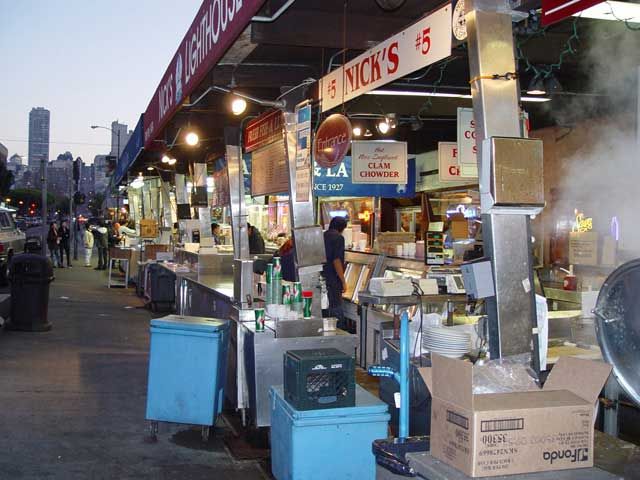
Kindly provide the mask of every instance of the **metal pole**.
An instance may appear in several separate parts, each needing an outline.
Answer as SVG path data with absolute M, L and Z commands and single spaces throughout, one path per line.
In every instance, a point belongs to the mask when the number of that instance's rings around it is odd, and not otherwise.
M 492 75 L 516 71 L 511 14 L 502 12 L 505 2 L 501 0 L 473 0 L 467 3 L 466 26 L 467 26 L 470 75 L 475 80 L 471 85 L 477 137 L 480 184 L 490 185 L 482 172 L 490 170 L 482 167 L 484 162 L 493 162 L 493 158 L 484 158 L 483 141 L 492 137 L 521 137 L 518 81 L 492 80 Z M 482 212 L 485 253 L 492 262 L 496 296 L 487 301 L 487 311 L 490 322 L 490 349 L 492 358 L 531 352 L 532 330 L 535 319 L 535 290 L 531 288 L 533 276 L 530 254 L 529 216 L 525 214 L 508 215 Z
M 119 221 L 120 211 L 120 197 L 118 185 L 115 185 L 116 191 L 116 212 L 115 221 Z M 117 133 L 117 150 L 116 169 L 117 167 L 117 163 L 119 162 L 120 154 L 120 135 L 121 131 L 119 127 L 116 133 Z
M 47 242 L 46 242 L 48 230 L 47 225 L 47 221 L 48 217 L 47 212 L 47 160 L 43 154 L 41 157 L 41 192 L 42 196 L 41 200 L 42 232 L 42 238 L 41 243 L 42 255 L 46 257 L 47 253 Z
M 70 229 L 73 235 L 73 257 L 74 261 L 78 260 L 77 224 L 73 211 L 74 183 L 76 183 L 76 187 L 75 190 L 77 190 L 77 183 L 73 177 L 73 170 L 74 168 L 72 164 L 72 180 L 70 184 L 70 196 L 69 201 L 70 215 Z
M 400 394 L 399 430 L 399 439 L 406 439 L 409 435 L 409 423 L 410 419 L 409 404 L 409 375 L 410 353 L 409 319 L 406 309 L 401 316 L 400 339 L 400 370 L 399 374 Z

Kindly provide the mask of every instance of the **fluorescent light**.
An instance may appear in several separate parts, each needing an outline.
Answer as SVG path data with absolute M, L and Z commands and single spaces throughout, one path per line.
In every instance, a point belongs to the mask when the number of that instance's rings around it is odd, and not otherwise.
M 630 23 L 640 23 L 640 4 L 616 1 L 606 1 L 593 6 L 573 15 L 582 18 L 617 21 L 626 21 Z
M 364 93 L 367 95 L 397 96 L 408 96 L 431 97 L 458 98 L 466 98 L 470 99 L 473 97 L 469 94 L 463 94 L 449 93 L 437 92 L 415 91 L 405 91 L 383 90 L 375 90 Z
M 456 98 L 469 99 L 473 97 L 469 94 L 461 94 L 437 92 L 413 91 L 376 90 L 375 90 L 364 93 L 367 95 L 396 96 L 405 96 L 428 97 Z M 542 97 L 533 97 L 523 96 L 520 101 L 524 102 L 537 103 L 550 101 L 550 98 Z

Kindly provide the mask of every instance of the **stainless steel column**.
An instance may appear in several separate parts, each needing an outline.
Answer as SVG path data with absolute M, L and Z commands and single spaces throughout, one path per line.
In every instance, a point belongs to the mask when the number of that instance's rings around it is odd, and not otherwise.
M 252 261 L 250 260 L 248 238 L 244 183 L 241 149 L 239 142 L 239 129 L 228 126 L 225 130 L 226 155 L 228 174 L 234 256 L 234 300 L 243 308 L 248 307 L 247 295 L 251 295 L 253 291 L 253 274 Z
M 494 80 L 479 77 L 516 72 L 511 16 L 504 0 L 467 0 L 466 24 L 467 28 L 470 71 L 471 87 L 477 138 L 479 170 L 484 171 L 482 162 L 491 162 L 492 158 L 483 158 L 483 141 L 491 137 L 521 137 L 519 113 L 519 83 L 514 80 Z M 532 352 L 532 330 L 535 318 L 535 296 L 530 251 L 529 216 L 514 214 L 483 214 L 483 227 L 485 254 L 490 257 L 493 268 L 496 296 L 488 304 L 489 321 L 494 327 L 490 341 L 491 354 L 493 358 Z M 488 178 L 480 178 L 481 188 Z
M 285 142 L 287 151 L 289 170 L 289 202 L 292 231 L 295 244 L 296 259 L 298 267 L 298 276 L 304 290 L 310 290 L 314 292 L 312 307 L 312 315 L 321 318 L 321 311 L 319 283 L 320 272 L 326 259 L 325 253 L 322 228 L 315 224 L 312 196 L 312 188 L 310 188 L 308 198 L 303 201 L 297 201 L 296 182 L 296 148 L 297 144 L 296 117 L 295 113 L 285 113 Z

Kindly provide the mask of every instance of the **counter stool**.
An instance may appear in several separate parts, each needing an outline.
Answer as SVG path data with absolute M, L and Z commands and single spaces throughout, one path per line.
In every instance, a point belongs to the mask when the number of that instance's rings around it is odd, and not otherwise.
M 109 258 L 108 281 L 108 288 L 119 287 L 128 288 L 129 276 L 129 259 Z M 114 281 L 112 278 L 112 273 L 114 270 L 118 270 L 117 264 L 114 262 L 118 262 L 123 269 L 124 267 L 124 282 Z

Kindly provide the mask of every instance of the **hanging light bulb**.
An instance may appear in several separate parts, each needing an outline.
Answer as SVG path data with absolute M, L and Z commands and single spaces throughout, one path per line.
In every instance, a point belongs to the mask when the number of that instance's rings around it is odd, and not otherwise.
M 527 90 L 527 94 L 532 95 L 542 95 L 546 94 L 546 90 L 542 79 L 540 74 L 536 74 L 531 81 Z
M 546 91 L 549 94 L 554 94 L 562 92 L 563 90 L 562 86 L 559 81 L 555 75 L 551 74 L 547 79 L 545 83 Z
M 245 111 L 247 107 L 247 103 L 245 99 L 238 97 L 234 97 L 231 103 L 231 109 L 233 114 L 237 116 L 238 115 L 240 115 L 245 112 Z
M 197 133 L 193 132 L 190 132 L 186 134 L 185 139 L 186 143 L 190 146 L 197 146 L 199 142 L 199 137 Z
M 357 126 L 353 128 L 353 136 L 358 137 L 360 137 L 362 134 L 362 128 L 358 126 Z
M 173 158 L 169 158 L 167 163 L 169 164 L 167 165 L 175 165 L 177 163 L 177 159 Z
M 166 164 L 170 163 L 170 159 L 171 160 L 169 156 L 165 154 L 164 156 L 163 154 L 162 160 L 161 158 L 162 163 L 168 163 Z
M 391 127 L 390 126 L 390 125 L 385 118 L 377 124 L 377 130 L 378 130 L 380 134 L 385 135 L 388 133 Z

